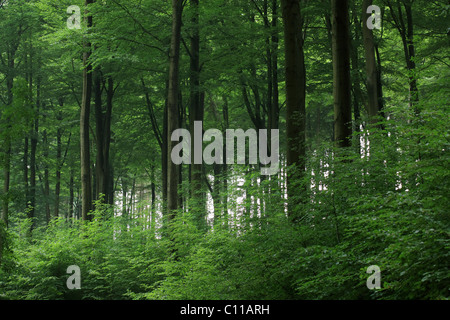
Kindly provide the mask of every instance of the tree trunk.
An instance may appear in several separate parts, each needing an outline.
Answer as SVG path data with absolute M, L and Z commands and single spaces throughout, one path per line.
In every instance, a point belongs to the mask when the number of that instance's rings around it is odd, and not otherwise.
M 93 186 L 95 188 L 94 195 L 94 200 L 99 200 L 100 194 L 104 194 L 103 186 L 104 184 L 104 173 L 103 152 L 104 130 L 104 120 L 102 101 L 102 94 L 103 76 L 100 67 L 97 66 L 93 71 L 93 89 L 94 105 L 95 113 L 96 133 L 96 137 L 95 141 L 96 145 L 96 149 L 95 174 L 95 178 Z M 105 200 L 103 197 L 103 201 Z
M 81 109 L 80 118 L 80 137 L 81 171 L 82 201 L 82 220 L 90 220 L 89 213 L 92 207 L 92 191 L 91 180 L 90 157 L 89 118 L 90 120 L 90 108 L 92 89 L 92 66 L 88 60 L 91 53 L 91 43 L 85 41 L 83 46 L 84 50 L 83 57 L 83 88 Z M 85 18 L 87 22 L 87 27 L 92 28 L 92 16 L 88 15 L 88 6 L 94 2 L 93 0 L 86 0 L 85 3 L 86 9 L 85 14 Z
M 271 132 L 270 129 L 278 129 L 279 115 L 279 100 L 278 77 L 278 47 L 279 37 L 277 32 L 278 14 L 278 4 L 277 0 L 272 0 L 272 16 L 273 14 L 272 23 L 272 27 L 273 31 L 272 36 L 272 69 L 272 97 L 271 110 L 269 114 L 270 121 L 269 122 L 269 132 Z M 269 141 L 271 141 L 269 137 Z
M 372 30 L 367 27 L 365 23 L 364 24 L 362 29 L 364 48 L 365 55 L 366 77 L 366 83 L 368 95 L 368 107 L 367 109 L 369 117 L 371 123 L 377 122 L 377 117 L 379 113 L 380 109 L 379 104 L 378 89 L 377 72 L 377 66 L 375 58 L 375 48 L 374 43 L 373 34 Z M 362 21 L 366 22 L 370 14 L 366 13 L 368 7 L 372 4 L 372 0 L 364 0 L 362 5 L 363 13 L 363 17 Z
M 156 238 L 156 193 L 155 174 L 155 170 L 153 165 L 152 164 L 151 171 L 151 215 L 150 230 L 150 234 L 154 237 L 152 238 Z
M 377 61 L 377 91 L 378 101 L 379 111 L 382 118 L 385 118 L 384 109 L 384 105 L 383 92 L 381 78 L 382 67 L 381 62 L 379 50 L 377 44 L 375 44 L 375 50 Z
M 273 99 L 272 94 L 273 96 L 273 75 L 272 66 L 273 68 L 272 61 L 272 37 L 269 33 L 273 31 L 269 28 L 271 28 L 271 24 L 269 23 L 268 12 L 269 7 L 268 4 L 268 0 L 264 0 L 263 5 L 263 12 L 264 22 L 265 28 L 269 30 L 267 37 L 266 38 L 266 60 L 267 72 L 266 76 L 267 80 L 267 92 L 266 105 L 267 115 L 268 115 L 266 128 L 270 129 L 271 121 L 272 107 Z M 270 140 L 270 133 L 269 135 L 269 142 Z
M 407 62 L 409 73 L 410 99 L 410 107 L 416 114 L 420 113 L 417 107 L 417 103 L 419 100 L 417 84 L 416 68 L 415 59 L 415 47 L 413 39 L 414 37 L 414 32 L 412 16 L 412 0 L 403 1 L 407 18 L 407 49 L 409 58 Z
M 57 139 L 56 162 L 56 173 L 55 196 L 55 201 L 54 216 L 56 219 L 59 215 L 59 204 L 60 199 L 61 177 L 61 169 L 63 164 L 62 163 L 62 145 L 61 141 L 62 133 L 62 129 L 58 126 L 57 133 Z M 59 123 L 62 121 L 62 116 L 61 112 L 58 112 L 57 119 Z M 61 101 L 60 107 L 62 107 L 62 103 Z
M 39 129 L 39 109 L 40 105 L 36 104 L 36 110 L 34 123 L 34 127 L 31 138 L 30 163 L 30 188 L 29 192 L 30 196 L 28 218 L 33 218 L 34 216 L 36 201 L 36 155 L 38 139 Z
M 223 213 L 222 217 L 224 224 L 225 229 L 228 229 L 228 173 L 228 166 L 225 160 L 223 164 L 222 177 L 223 181 L 222 185 L 223 189 L 222 191 L 223 197 L 222 201 L 223 205 Z M 223 111 L 224 128 L 223 132 L 224 131 L 229 128 L 228 102 L 228 101 L 226 96 L 223 97 L 224 102 Z M 226 153 L 226 144 L 224 144 L 223 147 L 223 155 L 227 154 Z
M 214 227 L 218 226 L 218 222 L 222 222 L 222 211 L 221 213 L 222 207 L 221 195 L 222 183 L 221 179 L 222 169 L 222 165 L 218 164 L 213 164 L 214 180 L 211 196 L 213 201 L 213 219 Z
M 95 72 L 96 76 L 94 82 L 95 104 L 96 130 L 97 155 L 96 158 L 96 194 L 95 198 L 99 199 L 101 194 L 104 195 L 103 202 L 106 203 L 110 203 L 112 196 L 109 186 L 111 178 L 110 162 L 109 155 L 110 151 L 111 131 L 111 121 L 114 90 L 112 77 L 108 76 L 106 81 L 107 81 L 106 93 L 107 97 L 106 106 L 106 111 L 103 110 L 101 85 L 103 81 L 103 77 L 100 70 L 98 68 Z
M 200 41 L 199 18 L 199 0 L 192 0 L 191 5 L 193 12 L 193 16 L 191 21 L 192 25 L 192 29 L 190 49 L 190 99 L 189 122 L 190 132 L 192 139 L 194 136 L 194 121 L 203 121 L 204 113 L 204 106 L 202 102 L 200 88 Z M 203 191 L 203 163 L 194 163 L 195 155 L 194 144 L 192 140 L 191 147 L 190 183 L 191 203 L 191 207 L 190 208 L 199 229 L 205 229 L 206 225 L 205 206 L 205 199 Z
M 172 16 L 172 32 L 169 57 L 169 86 L 168 91 L 167 134 L 167 204 L 167 217 L 170 222 L 175 216 L 175 212 L 178 208 L 178 166 L 173 163 L 171 159 L 171 153 L 175 143 L 171 141 L 172 132 L 178 128 L 178 123 L 179 113 L 178 108 L 179 74 L 179 62 L 181 35 L 182 1 L 183 0 L 172 0 L 172 7 L 173 11 Z
M 419 111 L 416 107 L 417 102 L 419 101 L 417 83 L 415 71 L 415 47 L 413 39 L 414 33 L 412 15 L 412 0 L 405 0 L 401 2 L 397 0 L 397 11 L 394 10 L 391 1 L 387 1 L 394 23 L 400 34 L 402 40 L 407 70 L 408 70 L 409 90 L 410 98 L 409 96 L 410 109 L 414 111 L 417 115 Z M 402 5 L 404 6 L 406 15 L 406 22 L 403 16 Z
M 127 207 L 127 185 L 124 177 L 121 178 L 122 190 L 122 217 L 128 220 Z
M 29 139 L 27 135 L 24 140 L 24 145 L 23 166 L 23 176 L 24 180 L 25 200 L 25 210 L 28 210 L 29 206 L 29 199 L 30 201 L 29 191 L 28 168 L 29 148 Z
M 128 206 L 128 215 L 129 219 L 133 219 L 135 210 L 134 209 L 135 196 L 136 188 L 136 179 L 134 176 L 133 180 L 132 185 L 130 192 L 130 200 Z
M 33 137 L 34 131 L 34 122 L 30 129 L 29 136 L 25 137 L 24 158 L 24 177 L 25 191 L 26 205 L 25 203 L 26 213 L 30 208 L 30 192 L 29 179 L 28 175 L 29 175 L 28 163 L 29 157 L 29 138 Z M 25 78 L 26 78 L 28 85 L 28 98 L 30 102 L 33 101 L 33 67 L 32 42 L 30 39 L 29 48 L 29 60 L 28 57 L 28 53 L 25 57 L 25 62 L 27 70 Z M 36 114 L 35 119 L 39 116 Z
M 34 133 L 32 134 L 31 141 L 30 166 L 30 209 L 28 213 L 28 218 L 33 219 L 35 215 L 36 197 L 36 172 L 37 168 L 36 163 L 36 159 L 37 147 L 39 131 L 39 116 L 41 104 L 40 98 L 41 94 L 41 76 L 37 76 L 36 97 L 36 108 L 34 126 Z M 32 224 L 32 230 L 34 227 L 34 220 Z
M 352 128 L 351 123 L 352 119 L 351 106 L 351 90 L 350 67 L 350 44 L 349 21 L 349 15 L 348 0 L 332 0 L 332 45 L 333 67 L 333 87 L 334 109 L 334 136 L 337 147 L 349 147 L 351 144 Z
M 3 197 L 2 213 L 1 217 L 6 226 L 8 226 L 9 218 L 9 190 L 10 186 L 11 154 L 11 138 L 9 130 L 11 125 L 7 118 L 7 128 L 5 136 L 4 149 L 5 154 L 4 157 L 4 192 Z M 10 50 L 7 55 L 8 59 L 7 64 L 8 68 L 8 72 L 6 76 L 7 96 L 7 105 L 11 106 L 13 102 L 13 88 L 14 84 L 15 64 L 15 55 L 17 48 Z
M 291 219 L 295 219 L 294 212 L 296 212 L 295 207 L 302 202 L 302 197 L 305 197 L 306 186 L 300 186 L 302 178 L 305 172 L 305 159 L 306 153 L 305 138 L 306 140 L 305 132 L 306 124 L 305 109 L 306 77 L 303 46 L 303 19 L 300 10 L 300 0 L 282 0 L 282 10 L 284 25 L 285 49 L 286 71 L 286 114 L 287 148 L 287 166 L 289 167 L 287 179 L 287 187 L 289 206 L 289 214 Z
M 11 143 L 10 138 L 8 133 L 5 138 L 5 145 L 4 168 L 4 183 L 3 206 L 1 218 L 5 225 L 6 226 L 8 226 L 9 218 L 9 196 L 10 178 L 11 156 Z
M 167 210 L 167 198 L 168 187 L 167 189 L 168 183 L 168 140 L 170 139 L 168 133 L 168 99 L 166 97 L 164 108 L 163 122 L 162 143 L 161 149 L 162 173 L 162 205 L 164 214 Z M 169 80 L 166 83 L 166 95 L 168 98 L 169 87 Z
M 358 133 L 360 132 L 361 118 L 361 102 L 363 101 L 362 97 L 361 84 L 359 73 L 360 66 L 359 59 L 358 50 L 358 46 L 360 39 L 361 22 L 358 18 L 358 12 L 354 6 L 352 11 L 354 35 L 354 40 L 351 46 L 351 63 L 352 73 L 356 75 L 352 80 L 352 87 L 353 109 L 354 116 L 355 122 L 354 130 Z M 361 147 L 359 135 L 357 135 L 355 141 L 355 149 L 359 154 L 361 151 Z
M 48 163 L 47 163 L 49 155 L 49 145 L 48 141 L 47 130 L 43 130 L 43 145 L 44 151 L 43 149 L 44 165 L 44 195 L 45 211 L 45 215 L 47 224 L 49 224 L 51 218 L 50 205 L 50 193 L 49 178 L 49 174 Z
M 154 134 L 160 148 L 161 152 L 162 173 L 161 177 L 162 183 L 162 202 L 163 212 L 165 212 L 165 206 L 167 198 L 167 105 L 168 85 L 168 81 L 166 81 L 166 98 L 164 106 L 163 115 L 163 126 L 162 131 L 157 122 L 155 114 L 154 107 L 150 99 L 149 93 L 147 89 L 143 78 L 141 78 L 141 83 L 143 87 L 145 95 L 147 107 Z
M 72 166 L 70 170 L 69 190 L 69 210 L 68 214 L 70 220 L 70 218 L 74 219 L 75 218 L 74 215 L 74 174 Z

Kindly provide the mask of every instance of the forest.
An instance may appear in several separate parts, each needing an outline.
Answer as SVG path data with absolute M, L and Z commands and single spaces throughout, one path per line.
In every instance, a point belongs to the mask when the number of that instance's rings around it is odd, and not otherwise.
M 0 300 L 448 300 L 450 296 L 450 152 L 450 2 L 446 0 L 91 0 L 0 0 Z

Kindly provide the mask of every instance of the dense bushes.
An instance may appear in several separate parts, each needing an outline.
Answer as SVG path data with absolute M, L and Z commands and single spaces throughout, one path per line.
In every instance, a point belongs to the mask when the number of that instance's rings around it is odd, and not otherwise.
M 15 299 L 122 299 L 129 290 L 138 292 L 158 279 L 151 266 L 152 261 L 162 254 L 163 250 L 160 245 L 141 230 L 132 229 L 128 232 L 121 231 L 120 226 L 124 226 L 120 219 L 98 220 L 84 224 L 77 221 L 72 224 L 59 219 L 54 221 L 45 229 L 34 230 L 32 239 L 16 236 L 14 246 L 14 267 L 9 272 L 2 270 L 0 277 L 0 290 L 4 298 Z M 70 265 L 76 265 L 80 267 L 81 273 L 81 290 L 69 290 L 66 285 L 66 281 L 70 275 L 65 272 Z M 27 224 L 26 218 L 21 224 Z
M 164 229 L 162 237 L 152 234 L 144 220 L 113 217 L 112 208 L 98 204 L 92 222 L 53 220 L 48 227 L 35 229 L 30 239 L 28 232 L 31 222 L 23 216 L 15 216 L 7 233 L 2 229 L 3 252 L 0 276 L 0 297 L 10 299 L 448 299 L 449 223 L 448 191 L 449 187 L 448 124 L 444 116 L 444 109 L 437 108 L 422 112 L 419 125 L 413 121 L 386 121 L 381 129 L 374 128 L 364 132 L 364 139 L 370 139 L 370 152 L 362 156 L 354 149 L 337 153 L 328 144 L 311 151 L 308 166 L 314 170 L 305 180 L 312 181 L 308 199 L 299 210 L 297 223 L 293 223 L 285 214 L 283 200 L 275 179 L 255 183 L 255 175 L 250 175 L 244 187 L 247 195 L 256 195 L 265 201 L 237 201 L 243 186 L 229 185 L 228 212 L 245 209 L 229 218 L 229 225 L 217 224 L 206 233 L 201 233 L 187 212 L 180 212 L 170 228 Z M 81 290 L 70 290 L 66 288 L 67 268 L 77 264 L 81 270 Z M 372 264 L 381 268 L 381 290 L 370 290 L 366 287 L 367 269 Z

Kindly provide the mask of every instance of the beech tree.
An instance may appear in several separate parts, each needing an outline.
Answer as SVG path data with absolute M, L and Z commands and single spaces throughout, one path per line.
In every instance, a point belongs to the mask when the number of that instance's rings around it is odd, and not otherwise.
M 174 164 L 171 158 L 172 150 L 175 144 L 171 139 L 172 133 L 174 130 L 178 129 L 179 124 L 178 120 L 179 114 L 179 102 L 178 98 L 179 92 L 179 65 L 180 55 L 181 33 L 182 11 L 183 9 L 182 0 L 172 0 L 172 34 L 170 43 L 169 62 L 169 76 L 167 118 L 167 132 L 168 130 L 167 139 L 167 163 L 167 216 L 170 222 L 175 216 L 175 212 L 178 208 L 178 188 L 179 170 L 178 166 Z
M 417 86 L 416 63 L 416 58 L 414 38 L 414 28 L 412 12 L 412 7 L 415 0 L 406 0 L 402 1 L 388 1 L 386 2 L 389 8 L 394 24 L 400 35 L 403 46 L 404 53 L 409 82 L 409 92 L 410 94 L 409 99 L 410 107 L 414 112 L 419 113 L 417 109 L 414 106 L 419 99 Z
M 306 157 L 305 130 L 306 117 L 305 112 L 306 78 L 305 65 L 303 47 L 303 18 L 300 11 L 300 0 L 283 0 L 282 7 L 284 26 L 286 70 L 286 128 L 287 144 L 286 157 L 288 166 L 295 166 L 297 172 L 288 172 L 287 183 L 288 196 L 293 206 L 301 201 L 298 195 L 298 184 L 304 175 Z M 303 186 L 300 195 L 305 195 Z
M 350 62 L 350 42 L 349 19 L 349 5 L 348 0 L 340 1 L 332 0 L 331 4 L 332 46 L 333 68 L 333 88 L 334 110 L 334 136 L 337 146 L 342 147 L 348 147 L 351 143 L 352 128 L 351 93 Z
M 88 215 L 92 207 L 92 190 L 90 152 L 90 111 L 92 91 L 92 66 L 89 60 L 91 53 L 91 43 L 86 39 L 83 44 L 83 89 L 80 116 L 80 134 L 81 178 L 82 200 L 82 214 L 83 220 L 88 220 L 89 216 Z M 86 0 L 85 3 L 86 8 L 84 20 L 85 20 L 87 31 L 93 26 L 93 17 L 90 15 L 88 6 L 95 2 L 92 0 Z
M 375 47 L 374 42 L 373 31 L 367 27 L 366 22 L 369 18 L 371 14 L 367 12 L 367 8 L 372 5 L 372 0 L 364 0 L 362 6 L 363 13 L 362 14 L 362 20 L 364 23 L 362 27 L 362 31 L 364 47 L 365 57 L 365 61 L 367 80 L 366 87 L 367 85 L 368 105 L 368 113 L 372 121 L 376 121 L 376 117 L 378 116 L 381 109 L 380 103 L 381 97 L 378 96 L 379 92 L 378 87 L 379 87 L 378 80 L 378 69 L 375 57 Z

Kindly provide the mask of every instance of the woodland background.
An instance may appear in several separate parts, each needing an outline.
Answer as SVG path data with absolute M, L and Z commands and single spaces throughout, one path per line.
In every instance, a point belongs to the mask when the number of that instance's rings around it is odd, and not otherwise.
M 381 29 L 368 30 L 366 9 L 372 1 L 240 0 L 128 0 L 94 1 L 0 0 L 0 136 L 1 146 L 0 299 L 449 299 L 449 186 L 450 2 L 442 0 L 381 0 L 372 2 L 381 9 Z M 262 177 L 258 165 L 174 165 L 170 160 L 170 133 L 177 128 L 191 129 L 194 120 L 203 121 L 204 128 L 280 129 L 280 173 Z M 68 290 L 66 267 L 77 264 L 81 271 L 81 290 Z M 377 264 L 381 270 L 381 290 L 368 290 L 366 268 Z M 67 28 L 68 6 L 77 4 L 81 9 L 81 29 Z

